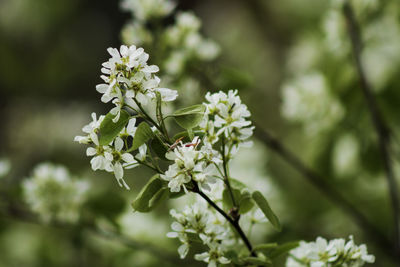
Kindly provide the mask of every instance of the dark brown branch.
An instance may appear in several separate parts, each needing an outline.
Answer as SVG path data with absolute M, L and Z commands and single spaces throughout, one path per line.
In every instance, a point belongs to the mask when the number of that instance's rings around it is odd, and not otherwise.
M 349 2 L 345 1 L 343 8 L 343 13 L 347 22 L 349 38 L 350 38 L 355 65 L 359 78 L 361 89 L 369 111 L 371 116 L 372 122 L 378 135 L 379 147 L 385 171 L 388 188 L 390 195 L 393 215 L 395 247 L 397 253 L 400 253 L 400 230 L 399 197 L 397 185 L 390 156 L 390 133 L 389 128 L 381 114 L 373 94 L 371 86 L 365 74 L 361 59 L 362 45 L 360 29 L 353 10 Z
M 239 224 L 239 220 L 235 220 L 232 218 L 224 211 L 214 202 L 205 194 L 199 189 L 197 185 L 196 184 L 194 190 L 192 191 L 200 195 L 203 199 L 207 201 L 210 206 L 211 206 L 219 213 L 233 226 L 240 236 L 243 241 L 250 252 L 252 256 L 256 257 L 256 255 L 250 242 Z
M 256 125 L 255 136 L 284 159 L 289 164 L 295 169 L 316 188 L 323 193 L 333 203 L 337 205 L 349 215 L 353 218 L 355 222 L 369 234 L 371 239 L 384 248 L 388 249 L 392 247 L 391 243 L 380 230 L 370 223 L 368 219 L 350 202 L 346 199 L 329 184 L 325 181 L 323 177 L 308 167 L 297 157 L 268 132 L 262 129 L 261 125 Z
M 6 203 L 6 210 L 0 210 L 0 220 L 11 220 L 40 226 L 45 227 L 49 227 L 59 229 L 69 229 L 77 231 L 87 230 L 101 237 L 116 241 L 129 248 L 139 250 L 143 250 L 156 255 L 160 258 L 174 265 L 181 264 L 185 264 L 192 266 L 193 262 L 189 261 L 183 261 L 177 257 L 151 244 L 134 240 L 112 230 L 108 230 L 102 229 L 98 227 L 94 224 L 83 224 L 84 227 L 82 228 L 72 224 L 56 221 L 46 224 L 42 223 L 34 214 L 27 210 L 22 206 L 10 203 Z

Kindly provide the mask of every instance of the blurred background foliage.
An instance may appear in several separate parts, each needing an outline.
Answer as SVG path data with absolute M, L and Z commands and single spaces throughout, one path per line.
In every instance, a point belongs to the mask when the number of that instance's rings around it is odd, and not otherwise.
M 100 66 L 108 57 L 105 49 L 121 45 L 121 29 L 131 18 L 130 14 L 121 11 L 117 1 L 59 0 L 1 0 L 0 5 L 0 156 L 8 159 L 12 165 L 10 173 L 0 180 L 0 266 L 194 266 L 202 263 L 179 260 L 176 252 L 177 242 L 166 238 L 170 222 L 167 209 L 161 208 L 152 214 L 133 214 L 128 206 L 151 174 L 146 168 L 128 172 L 127 181 L 133 190 L 127 192 L 119 188 L 111 174 L 92 171 L 83 147 L 72 141 L 87 122 L 91 111 L 105 114 L 111 107 L 101 103 L 94 86 L 99 83 Z M 389 238 L 393 237 L 392 217 L 388 192 L 378 149 L 377 138 L 361 93 L 345 28 L 340 12 L 328 1 L 306 0 L 217 0 L 177 1 L 177 10 L 192 10 L 202 21 L 201 33 L 220 44 L 221 51 L 216 63 L 203 66 L 205 71 L 212 74 L 211 84 L 206 78 L 193 102 L 202 102 L 205 90 L 238 88 L 243 102 L 247 104 L 258 127 L 268 129 L 308 166 L 314 169 L 346 198 L 355 205 Z M 260 141 L 256 141 L 254 148 L 242 152 L 232 165 L 235 173 L 252 188 L 262 188 L 282 221 L 284 230 L 279 234 L 267 229 L 260 229 L 261 234 L 251 237 L 266 242 L 283 242 L 291 240 L 313 240 L 319 235 L 329 238 L 344 237 L 353 234 L 357 243 L 366 243 L 371 253 L 377 255 L 376 266 L 396 266 L 382 247 L 378 245 L 345 213 Z M 399 129 L 400 93 L 398 86 L 400 79 L 400 41 L 399 6 L 396 1 L 363 1 L 354 1 L 366 46 L 363 54 L 367 75 L 370 79 L 379 105 L 394 135 L 392 145 L 396 177 L 400 177 L 398 133 Z M 21 181 L 30 175 L 35 165 L 45 161 L 65 165 L 75 175 L 91 183 L 90 197 L 82 210 L 82 223 L 78 225 L 43 225 L 21 215 Z M 321 94 L 318 88 L 307 99 L 285 93 L 298 86 L 325 88 Z M 341 111 L 332 111 L 328 106 L 337 101 Z M 149 50 L 151 63 L 161 65 L 154 54 Z M 161 22 L 167 25 L 174 23 L 169 16 Z M 185 203 L 170 203 L 163 207 L 181 206 Z M 96 226 L 91 225 L 95 216 Z M 294 105 L 299 109 L 289 110 Z

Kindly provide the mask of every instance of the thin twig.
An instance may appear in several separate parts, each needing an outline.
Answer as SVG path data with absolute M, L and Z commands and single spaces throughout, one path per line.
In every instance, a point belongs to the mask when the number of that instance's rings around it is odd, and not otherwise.
M 357 72 L 359 77 L 361 89 L 369 111 L 371 116 L 372 122 L 378 135 L 379 147 L 385 171 L 388 188 L 390 195 L 393 215 L 395 246 L 397 253 L 400 253 L 400 224 L 399 201 L 399 195 L 397 185 L 394 175 L 392 163 L 390 156 L 390 133 L 389 128 L 381 114 L 373 94 L 371 86 L 365 74 L 361 59 L 362 45 L 360 28 L 356 18 L 352 7 L 348 1 L 345 1 L 343 8 L 343 13 L 347 21 L 349 37 L 351 41 L 352 50 Z
M 224 211 L 213 201 L 205 194 L 200 190 L 196 184 L 193 190 L 193 192 L 194 192 L 200 195 L 203 199 L 207 201 L 209 205 L 210 205 L 219 213 L 234 227 L 250 252 L 252 256 L 256 257 L 256 255 L 250 242 L 246 235 L 239 224 L 238 220 L 235 220 L 232 218 Z
M 224 182 L 226 185 L 232 201 L 233 207 L 235 209 L 239 208 L 238 207 L 234 197 L 232 188 L 230 184 L 228 172 L 227 167 L 228 161 L 226 157 L 225 150 L 225 138 L 226 137 L 222 136 L 222 153 L 221 151 L 223 162 L 223 169 L 224 173 L 223 178 L 224 178 Z

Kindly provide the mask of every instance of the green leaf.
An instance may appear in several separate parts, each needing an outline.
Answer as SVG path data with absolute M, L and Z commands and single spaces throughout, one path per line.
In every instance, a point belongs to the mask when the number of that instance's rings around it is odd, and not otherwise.
M 179 139 L 184 143 L 190 142 L 194 139 L 189 137 L 188 131 L 182 131 L 173 136 L 173 140 L 176 141 Z M 204 132 L 202 131 L 193 131 L 194 136 L 198 136 L 199 138 L 203 138 L 204 134 Z
M 254 206 L 254 202 L 252 198 L 250 193 L 247 191 L 243 191 L 242 190 L 241 195 L 239 202 L 239 214 L 244 214 L 250 211 Z
M 226 187 L 223 192 L 222 197 L 223 204 L 225 209 L 229 210 L 229 209 L 233 208 L 233 204 L 231 195 L 230 194 L 228 189 Z M 240 191 L 236 189 L 232 189 L 232 192 L 235 199 L 237 201 L 239 200 L 241 195 L 240 196 Z
M 184 195 L 185 195 L 185 191 L 183 190 L 179 191 L 181 192 L 170 192 L 169 194 L 169 198 L 171 199 L 175 199 L 180 197 Z
M 245 190 L 240 190 L 232 186 L 232 190 L 235 200 L 237 203 L 239 207 L 239 214 L 244 214 L 248 212 L 254 207 L 254 203 L 252 198 L 249 192 Z M 229 189 L 224 189 L 222 196 L 222 199 L 224 206 L 225 209 L 229 209 L 233 208 L 233 205 L 231 196 L 228 190 Z
M 125 110 L 121 110 L 119 120 L 115 123 L 111 120 L 115 118 L 115 115 L 108 113 L 105 117 L 100 126 L 99 131 L 99 144 L 102 145 L 108 145 L 121 131 L 126 125 L 130 117 L 129 113 Z
M 294 242 L 289 242 L 281 245 L 270 251 L 272 252 L 268 253 L 267 252 L 267 256 L 273 259 L 278 257 L 289 252 L 291 250 L 299 246 L 299 241 L 292 241 Z
M 132 151 L 137 149 L 142 145 L 152 138 L 154 135 L 154 134 L 149 125 L 145 122 L 141 122 L 137 128 L 133 139 L 131 149 L 130 147 L 129 151 Z
M 264 243 L 266 244 L 261 244 L 254 246 L 253 250 L 256 251 L 267 252 L 271 252 L 269 251 L 273 250 L 278 247 L 278 244 L 276 243 Z
M 142 212 L 148 212 L 152 210 L 159 201 L 163 199 L 164 195 L 164 189 L 165 181 L 160 178 L 158 174 L 151 178 L 148 182 L 142 189 L 134 201 L 133 200 L 132 206 L 135 211 Z
M 242 258 L 243 262 L 248 264 L 260 266 L 271 266 L 272 262 L 268 258 L 254 257 L 244 257 L 246 258 Z
M 156 138 L 153 138 L 150 145 L 155 154 L 161 159 L 166 160 L 165 154 L 166 154 L 169 148 L 164 144 L 160 137 L 156 134 Z
M 201 104 L 198 104 L 175 111 L 172 115 L 180 126 L 185 129 L 191 129 L 195 127 L 200 123 L 203 118 L 205 110 L 205 106 Z
M 268 203 L 268 202 L 261 193 L 262 192 L 256 191 L 254 193 L 253 191 L 252 197 L 253 199 L 262 211 L 267 218 L 268 218 L 269 222 L 273 225 L 276 230 L 281 231 L 281 226 L 278 218 L 274 213 Z
M 247 186 L 245 184 L 238 180 L 233 178 L 229 178 L 230 183 L 233 188 L 241 190 L 247 188 Z
M 168 193 L 170 192 L 169 188 L 165 187 L 164 187 L 160 190 L 150 199 L 149 204 L 150 209 L 152 209 L 158 205 L 158 204 L 163 202 L 168 199 L 170 194 Z

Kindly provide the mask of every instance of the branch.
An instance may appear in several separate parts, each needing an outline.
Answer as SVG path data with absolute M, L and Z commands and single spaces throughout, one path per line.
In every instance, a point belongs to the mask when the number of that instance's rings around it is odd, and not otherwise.
M 182 260 L 179 259 L 172 254 L 168 253 L 157 247 L 151 244 L 134 240 L 114 231 L 102 229 L 97 226 L 93 224 L 82 224 L 83 228 L 77 226 L 72 224 L 55 221 L 51 223 L 47 224 L 43 224 L 34 214 L 26 210 L 21 206 L 15 204 L 7 203 L 6 209 L 4 212 L 0 211 L 0 219 L 11 220 L 16 220 L 20 222 L 32 224 L 37 225 L 44 227 L 48 226 L 49 227 L 60 229 L 70 229 L 76 231 L 88 230 L 97 235 L 101 237 L 114 240 L 126 246 L 126 247 L 138 250 L 143 250 L 158 256 L 159 258 L 168 262 L 174 265 L 182 264 Z M 188 265 L 192 266 L 192 263 L 188 264 Z
M 377 243 L 384 248 L 391 248 L 391 242 L 372 224 L 368 220 L 353 204 L 346 199 L 337 191 L 326 182 L 323 177 L 313 170 L 308 167 L 297 157 L 267 131 L 263 130 L 261 126 L 256 124 L 255 136 L 264 143 L 271 149 L 281 156 L 284 160 L 300 173 L 306 179 L 315 187 L 325 195 L 332 203 L 336 204 L 349 215 L 351 216 L 358 225 L 371 235 L 371 238 Z
M 249 240 L 241 228 L 238 221 L 233 219 L 205 194 L 198 188 L 197 183 L 192 191 L 200 195 L 203 199 L 207 201 L 209 205 L 210 205 L 226 219 L 235 229 L 238 233 L 253 257 L 256 257 L 256 255 L 251 244 Z
M 378 135 L 379 147 L 385 171 L 388 188 L 390 194 L 393 217 L 395 237 L 395 248 L 397 253 L 400 253 L 400 232 L 399 195 L 396 180 L 395 180 L 393 168 L 390 156 L 390 131 L 383 118 L 373 95 L 371 86 L 365 74 L 361 59 L 362 45 L 360 28 L 357 21 L 353 10 L 349 2 L 350 1 L 345 1 L 343 8 L 343 13 L 347 22 L 349 37 L 351 41 L 352 51 L 355 62 L 356 69 L 359 77 L 361 89 L 369 111 L 371 116 L 372 122 Z

